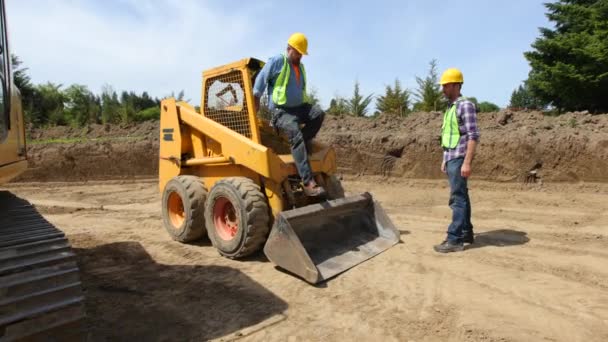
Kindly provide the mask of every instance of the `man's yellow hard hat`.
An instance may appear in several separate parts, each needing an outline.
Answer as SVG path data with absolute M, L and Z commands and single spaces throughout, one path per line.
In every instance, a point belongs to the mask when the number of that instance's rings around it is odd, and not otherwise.
M 308 47 L 308 42 L 306 36 L 303 34 L 298 32 L 291 35 L 288 40 L 288 45 L 297 50 L 300 54 L 304 55 L 308 55 L 307 49 Z
M 442 85 L 450 83 L 463 83 L 463 76 L 462 72 L 458 69 L 454 68 L 449 68 L 443 73 L 441 77 L 440 84 Z

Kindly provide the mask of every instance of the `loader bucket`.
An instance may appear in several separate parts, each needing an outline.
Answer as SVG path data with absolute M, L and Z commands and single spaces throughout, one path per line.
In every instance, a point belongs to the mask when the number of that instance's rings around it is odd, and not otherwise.
M 393 224 L 379 204 L 373 200 L 370 193 L 328 201 L 282 212 L 278 216 L 264 248 L 264 253 L 273 263 L 313 284 L 326 280 L 384 251 L 399 242 L 399 234 Z

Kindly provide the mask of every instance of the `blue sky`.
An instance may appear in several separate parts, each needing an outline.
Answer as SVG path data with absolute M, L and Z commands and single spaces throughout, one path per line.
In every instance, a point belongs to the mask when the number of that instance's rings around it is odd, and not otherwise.
M 203 70 L 250 56 L 265 60 L 284 51 L 287 39 L 292 32 L 303 32 L 309 37 L 309 55 L 304 58 L 310 85 L 316 88 L 323 104 L 327 106 L 333 96 L 351 96 L 355 80 L 359 81 L 363 93 L 382 94 L 386 85 L 399 78 L 403 85 L 412 90 L 416 88 L 415 77 L 427 75 L 429 61 L 437 58 L 439 73 L 449 67 L 459 67 L 465 75 L 463 94 L 504 106 L 508 104 L 511 92 L 527 77 L 529 66 L 522 54 L 539 35 L 538 27 L 548 27 L 543 1 L 529 0 L 495 1 L 467 0 L 458 1 L 438 0 L 416 1 L 317 1 L 295 2 L 276 1 L 104 0 L 6 0 L 12 50 L 24 61 L 35 84 L 50 81 L 67 85 L 74 83 L 83 84 L 98 94 L 106 83 L 118 90 L 148 91 L 153 96 L 162 97 L 183 89 L 192 103 L 200 103 L 201 74 Z

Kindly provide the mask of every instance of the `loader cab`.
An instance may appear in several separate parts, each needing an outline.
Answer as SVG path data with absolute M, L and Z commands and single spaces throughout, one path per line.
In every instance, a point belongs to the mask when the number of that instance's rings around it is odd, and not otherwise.
M 290 148 L 286 137 L 278 134 L 269 124 L 270 114 L 265 107 L 265 97 L 261 101 L 261 108 L 256 112 L 253 108 L 253 87 L 256 78 L 265 64 L 262 60 L 254 58 L 247 58 L 226 65 L 208 70 L 203 73 L 203 82 L 200 111 L 207 117 L 229 128 L 254 141 L 272 149 L 276 154 L 290 154 Z M 213 142 L 207 145 L 213 147 Z

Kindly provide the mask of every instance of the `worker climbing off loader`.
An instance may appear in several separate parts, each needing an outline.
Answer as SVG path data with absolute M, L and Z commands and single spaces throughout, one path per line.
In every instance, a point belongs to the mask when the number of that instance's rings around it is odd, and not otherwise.
M 304 185 L 303 189 L 307 196 L 325 196 L 325 190 L 315 182 L 309 160 L 308 154 L 312 153 L 312 140 L 320 129 L 324 119 L 325 113 L 319 106 L 307 102 L 306 86 L 307 80 L 305 68 L 301 61 L 302 56 L 307 54 L 308 42 L 306 36 L 301 33 L 294 33 L 289 37 L 286 53 L 270 58 L 256 78 L 253 93 L 255 98 L 256 112 L 259 107 L 260 99 L 266 89 L 269 98 L 268 105 L 272 114 L 271 125 L 288 136 L 291 147 L 291 151 L 299 174 Z M 299 128 L 301 124 L 305 124 L 303 128 Z

